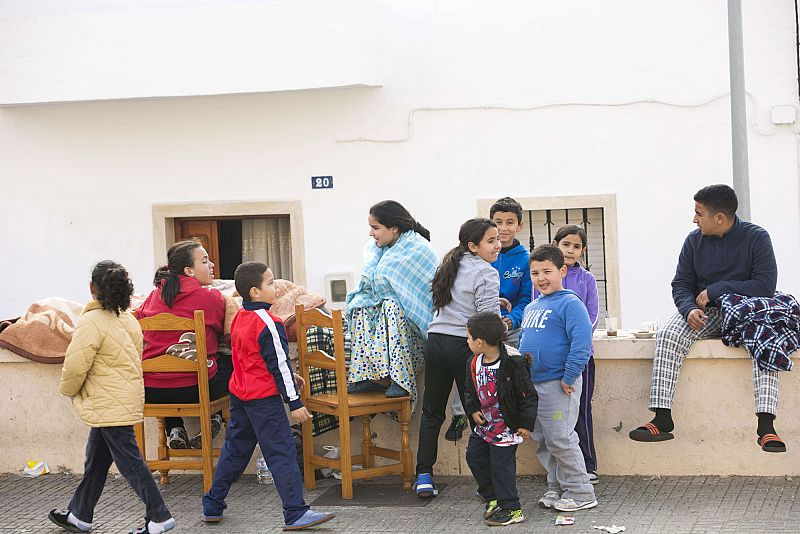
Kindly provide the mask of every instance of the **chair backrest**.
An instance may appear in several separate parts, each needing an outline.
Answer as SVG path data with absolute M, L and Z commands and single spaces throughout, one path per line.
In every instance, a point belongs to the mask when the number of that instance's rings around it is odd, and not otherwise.
M 196 360 L 190 360 L 166 354 L 142 361 L 143 372 L 196 372 L 198 376 L 198 389 L 200 403 L 207 405 L 210 401 L 208 386 L 208 364 L 206 344 L 204 310 L 195 310 L 193 319 L 179 317 L 173 314 L 163 313 L 138 320 L 142 331 L 191 331 L 195 332 Z
M 347 406 L 347 377 L 342 314 L 342 310 L 332 310 L 330 317 L 318 309 L 305 310 L 304 305 L 297 305 L 295 309 L 295 315 L 298 349 L 299 372 L 305 381 L 307 386 L 302 390 L 302 397 L 304 401 L 310 396 L 310 387 L 309 368 L 313 367 L 331 370 L 335 371 L 336 377 L 337 395 L 340 405 Z M 316 327 L 331 328 L 333 333 L 334 345 L 334 354 L 332 355 L 320 350 L 309 351 L 308 348 L 306 332 L 308 327 Z

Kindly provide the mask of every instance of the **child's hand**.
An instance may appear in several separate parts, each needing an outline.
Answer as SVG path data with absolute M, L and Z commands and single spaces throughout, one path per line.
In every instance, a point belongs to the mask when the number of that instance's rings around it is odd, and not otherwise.
M 311 416 L 310 412 L 304 407 L 301 407 L 297 409 L 290 412 L 290 416 L 296 421 L 301 423 L 307 421 Z
M 562 380 L 561 383 L 561 387 L 563 392 L 567 395 L 571 395 L 571 393 L 575 391 L 573 387 L 567 384 Z
M 481 411 L 477 411 L 473 413 L 472 412 L 471 416 L 474 422 L 479 425 L 485 425 L 487 422 L 482 412 Z
M 499 297 L 499 303 L 501 308 L 505 308 L 509 313 L 513 308 L 511 302 L 507 299 L 501 297 L 500 299 Z
M 523 428 L 519 428 L 516 433 L 522 437 L 524 439 L 532 439 L 531 431 L 527 429 Z
M 296 384 L 299 389 L 303 389 L 305 385 L 305 381 L 302 376 L 296 373 L 293 373 L 294 379 Z
M 511 319 L 507 317 L 503 317 L 502 320 L 505 325 L 506 325 L 506 329 L 507 331 L 512 329 L 513 325 L 513 323 Z

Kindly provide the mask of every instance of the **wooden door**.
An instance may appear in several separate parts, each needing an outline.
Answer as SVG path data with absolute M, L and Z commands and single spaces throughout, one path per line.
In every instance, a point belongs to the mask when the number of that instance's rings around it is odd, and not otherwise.
M 214 269 L 215 275 L 221 272 L 221 266 L 219 262 L 219 253 L 217 224 L 216 220 L 190 220 L 176 220 L 175 225 L 175 234 L 177 240 L 193 239 L 199 241 L 209 254 L 209 258 L 215 265 Z

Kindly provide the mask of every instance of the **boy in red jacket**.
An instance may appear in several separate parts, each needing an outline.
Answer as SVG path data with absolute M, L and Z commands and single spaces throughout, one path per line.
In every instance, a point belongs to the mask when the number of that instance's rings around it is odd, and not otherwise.
M 282 320 L 268 311 L 275 298 L 274 276 L 268 266 L 260 262 L 246 262 L 237 267 L 234 276 L 236 289 L 243 299 L 243 307 L 234 318 L 231 329 L 232 358 L 234 370 L 230 380 L 231 418 L 210 491 L 203 496 L 203 522 L 218 522 L 222 520 L 226 497 L 232 484 L 239 478 L 248 464 L 257 442 L 273 475 L 276 488 L 282 500 L 285 524 L 284 530 L 299 530 L 329 521 L 335 515 L 315 512 L 304 502 L 301 472 L 297 462 L 295 444 L 283 403 L 288 403 L 292 418 L 300 422 L 307 420 L 311 416 L 300 399 L 297 385 L 302 386 L 302 379 L 291 370 L 286 332 Z

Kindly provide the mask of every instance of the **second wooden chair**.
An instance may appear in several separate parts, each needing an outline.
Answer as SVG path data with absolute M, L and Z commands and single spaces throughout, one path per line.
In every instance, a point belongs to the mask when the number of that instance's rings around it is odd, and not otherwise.
M 316 467 L 339 469 L 341 473 L 343 499 L 353 499 L 353 479 L 367 479 L 389 474 L 401 474 L 403 481 L 403 490 L 410 490 L 413 476 L 412 454 L 410 449 L 409 430 L 411 415 L 411 397 L 388 398 L 381 392 L 348 394 L 342 316 L 341 310 L 334 310 L 329 317 L 317 309 L 307 310 L 300 304 L 296 308 L 296 322 L 299 359 L 299 373 L 305 380 L 306 386 L 302 391 L 303 403 L 309 411 L 334 415 L 339 419 L 339 441 L 340 457 L 336 459 L 326 458 L 313 452 L 312 421 L 303 422 L 302 429 L 304 473 L 305 488 L 310 489 L 316 488 L 314 471 Z M 398 412 L 400 425 L 400 450 L 395 450 L 376 446 L 372 441 L 370 415 L 390 411 Z M 306 339 L 306 329 L 315 326 L 332 329 L 334 341 L 334 355 L 320 351 L 309 351 Z M 311 394 L 309 371 L 310 367 L 332 370 L 336 376 L 336 394 Z M 351 449 L 349 417 L 361 417 L 362 433 L 361 454 L 352 455 Z M 389 465 L 375 466 L 375 457 L 397 460 Z M 363 469 L 353 471 L 352 464 L 362 464 Z

